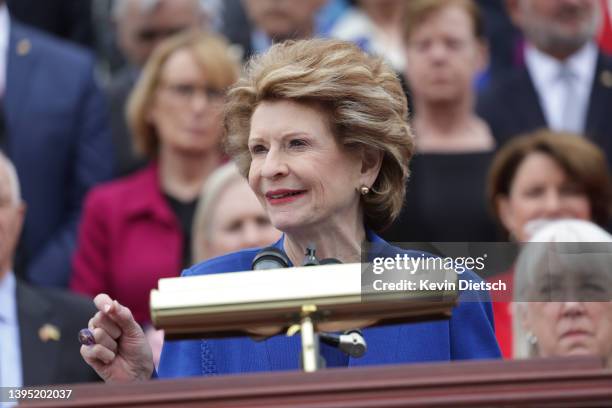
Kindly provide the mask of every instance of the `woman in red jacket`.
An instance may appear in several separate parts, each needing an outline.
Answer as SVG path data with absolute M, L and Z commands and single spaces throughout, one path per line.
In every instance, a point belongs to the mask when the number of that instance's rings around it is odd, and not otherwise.
M 222 129 L 222 113 L 225 91 L 237 78 L 239 68 L 229 53 L 226 42 L 212 35 L 189 31 L 170 39 L 158 47 L 149 60 L 129 100 L 127 116 L 136 144 L 144 155 L 150 159 L 149 166 L 137 173 L 93 189 L 86 200 L 75 257 L 71 288 L 76 291 L 93 296 L 102 292 L 110 294 L 132 310 L 137 321 L 142 324 L 149 322 L 149 293 L 160 278 L 178 276 L 182 268 L 190 265 L 191 227 L 198 196 L 205 180 L 224 160 L 220 144 Z
M 609 222 L 612 199 L 612 186 L 605 156 L 599 148 L 578 135 L 558 133 L 547 130 L 515 138 L 504 146 L 497 154 L 490 169 L 488 185 L 488 201 L 497 218 L 515 242 L 527 242 L 533 233 L 529 227 L 535 225 L 534 221 L 569 218 L 593 221 L 605 227 Z M 507 290 L 503 293 L 492 293 L 496 335 L 504 358 L 512 358 L 512 312 L 511 307 L 514 267 L 511 271 L 490 278 L 495 281 L 504 280 Z

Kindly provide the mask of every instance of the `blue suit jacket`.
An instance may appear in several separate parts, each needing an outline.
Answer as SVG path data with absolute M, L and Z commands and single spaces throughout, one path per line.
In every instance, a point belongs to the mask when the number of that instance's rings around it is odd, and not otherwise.
M 498 78 L 493 78 L 488 86 L 479 96 L 477 106 L 477 112 L 489 125 L 495 138 L 500 145 L 506 142 L 515 136 L 548 127 L 534 84 L 526 67 L 523 67 Z M 600 52 L 596 63 L 593 83 L 589 98 L 584 133 L 592 142 L 596 144 L 606 153 L 609 165 L 612 166 L 612 115 L 608 112 L 612 102 L 612 57 L 607 56 Z
M 8 140 L 5 147 L 17 170 L 22 189 L 22 196 L 28 208 L 16 267 L 25 267 L 26 279 L 38 285 L 66 286 L 70 272 L 71 256 L 75 245 L 76 229 L 81 209 L 81 202 L 87 190 L 96 183 L 111 177 L 113 169 L 111 141 L 105 100 L 94 80 L 94 59 L 78 47 L 61 41 L 11 20 L 5 93 L 3 99 Z
M 404 324 L 367 328 L 362 331 L 369 348 L 362 358 L 347 358 L 335 349 L 323 347 L 322 353 L 333 366 L 362 366 L 366 365 L 487 358 L 497 358 L 501 355 L 494 335 L 492 312 L 488 294 L 480 292 L 463 292 L 458 306 L 454 308 L 452 318 L 448 320 L 410 324 Z M 207 340 L 168 341 L 164 344 L 159 369 L 159 377 L 179 377 L 299 369 L 300 336 L 287 337 L 279 335 L 259 342 L 247 337 Z M 195 266 L 185 271 L 185 276 L 250 270 L 252 261 L 259 250 L 255 249 L 239 252 L 216 258 Z M 393 256 L 402 250 L 391 246 L 374 234 L 368 232 L 368 239 L 372 245 L 369 256 Z M 480 280 L 475 274 L 470 272 L 462 274 L 462 279 Z M 283 238 L 274 245 L 282 250 Z

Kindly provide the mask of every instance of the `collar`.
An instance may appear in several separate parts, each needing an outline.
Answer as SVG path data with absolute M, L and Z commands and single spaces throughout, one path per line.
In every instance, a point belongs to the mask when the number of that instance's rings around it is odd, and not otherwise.
M 571 72 L 578 77 L 580 84 L 591 84 L 594 77 L 598 54 L 598 47 L 592 42 L 587 42 L 582 48 L 562 62 L 555 58 L 539 50 L 530 44 L 527 44 L 525 52 L 525 63 L 535 82 L 548 86 L 553 84 L 557 81 L 560 69 L 564 65 L 570 68 Z
M 17 323 L 16 290 L 16 280 L 13 272 L 11 270 L 5 277 L 0 280 L 0 322 L 10 324 Z
M 258 54 L 266 52 L 270 47 L 272 45 L 272 41 L 270 37 L 265 33 L 261 30 L 256 30 L 251 33 L 251 43 L 254 54 Z
M 366 236 L 366 240 L 369 244 L 368 253 L 368 260 L 370 263 L 377 254 L 388 247 L 391 248 L 391 246 L 379 236 L 370 229 L 366 227 L 365 230 Z M 284 246 L 285 233 L 283 233 L 280 239 L 275 243 L 272 246 L 284 252 Z M 290 264 L 289 267 L 293 267 L 294 266 L 289 259 Z
M 153 215 L 155 218 L 173 225 L 177 222 L 174 215 L 162 193 L 159 178 L 159 166 L 157 161 L 153 161 L 146 168 L 122 181 L 125 183 L 130 183 L 134 185 L 133 188 L 128 188 L 125 203 L 125 210 L 128 217 L 138 217 L 142 215 Z

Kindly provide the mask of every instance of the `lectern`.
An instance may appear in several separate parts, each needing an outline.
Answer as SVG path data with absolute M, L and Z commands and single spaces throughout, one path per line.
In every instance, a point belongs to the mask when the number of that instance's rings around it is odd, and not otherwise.
M 397 285 L 383 285 L 382 278 L 377 280 L 370 264 L 353 263 L 216 274 L 200 276 L 163 279 L 159 281 L 158 289 L 151 292 L 151 313 L 154 326 L 165 331 L 166 338 L 209 338 L 240 335 L 262 337 L 284 333 L 290 335 L 299 331 L 302 337 L 302 365 L 305 371 L 316 371 L 319 367 L 317 331 L 339 331 L 393 323 L 404 323 L 450 317 L 458 296 L 457 275 L 452 269 L 443 269 L 414 271 L 386 270 L 386 278 L 391 277 Z M 426 276 L 428 284 L 437 282 L 441 285 L 424 287 L 420 283 Z

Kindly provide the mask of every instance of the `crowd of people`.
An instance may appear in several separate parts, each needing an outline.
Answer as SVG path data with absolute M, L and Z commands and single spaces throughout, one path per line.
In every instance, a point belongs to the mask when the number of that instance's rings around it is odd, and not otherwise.
M 359 262 L 363 242 L 373 243 L 386 255 L 399 253 L 392 243 L 470 242 L 514 242 L 524 249 L 510 268 L 497 276 L 465 274 L 460 279 L 505 281 L 514 301 L 465 292 L 449 321 L 367 328 L 362 332 L 373 347 L 365 358 L 355 361 L 333 347 L 321 347 L 329 367 L 482 358 L 515 358 L 593 354 L 612 362 L 612 277 L 612 252 L 605 252 L 584 278 L 585 264 L 563 264 L 568 249 L 559 243 L 612 243 L 612 114 L 612 57 L 607 54 L 608 1 L 598 0 L 108 0 L 36 2 L 0 1 L 0 387 L 102 380 L 109 381 L 297 369 L 298 340 L 276 335 L 258 343 L 248 338 L 163 342 L 163 334 L 150 326 L 149 293 L 160 278 L 250 270 L 256 249 L 272 245 L 286 254 L 290 264 L 299 265 L 308 246 L 315 242 L 319 257 Z M 78 347 L 76 332 L 88 326 L 95 344 Z M 565 274 L 549 270 L 552 252 Z M 591 292 L 576 294 L 571 285 L 590 286 Z M 539 285 L 554 276 L 559 285 Z M 37 371 L 36 359 L 51 362 Z

